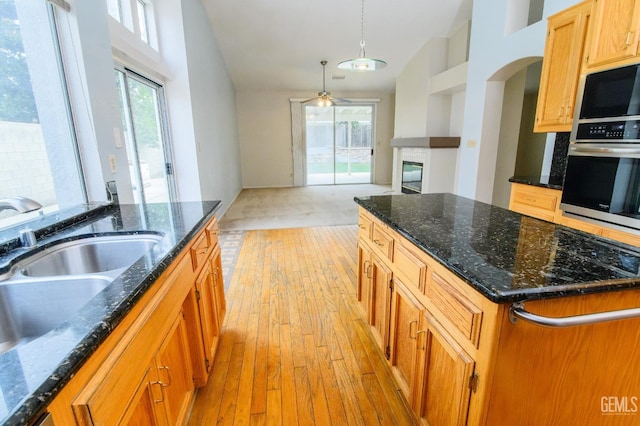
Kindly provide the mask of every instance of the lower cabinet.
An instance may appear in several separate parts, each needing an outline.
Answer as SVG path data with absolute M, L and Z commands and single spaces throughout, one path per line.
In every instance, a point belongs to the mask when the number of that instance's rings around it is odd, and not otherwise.
M 418 338 L 421 333 L 419 329 L 419 323 L 425 308 L 407 289 L 405 285 L 399 280 L 395 279 L 391 301 L 390 342 L 389 361 L 393 374 L 400 389 L 409 403 L 413 402 L 416 392 L 416 373 L 419 368 L 417 359 L 418 353 Z
M 382 258 L 367 238 L 360 236 L 358 244 L 358 295 L 374 338 L 378 343 L 387 360 L 397 386 L 416 418 L 421 424 L 431 426 L 477 424 L 481 421 L 482 409 L 479 405 L 485 388 L 478 388 L 475 374 L 478 356 L 486 366 L 488 360 L 480 354 L 484 348 L 491 345 L 493 336 L 491 328 L 499 308 L 466 285 L 425 253 L 421 253 L 400 235 L 387 230 L 391 238 L 389 244 L 395 248 L 392 259 Z M 379 221 L 371 216 L 369 226 L 375 231 Z M 471 407 L 474 394 L 476 407 Z M 361 212 L 360 217 L 366 217 L 367 213 Z
M 389 325 L 389 309 L 392 280 L 392 271 L 376 255 L 372 255 L 371 266 L 372 273 L 371 286 L 369 292 L 370 301 L 369 310 L 369 323 L 375 339 L 380 348 L 384 350 L 387 357 L 389 356 L 388 351 Z
M 132 425 L 174 425 L 184 423 L 194 390 L 191 373 L 189 351 L 189 342 L 187 338 L 185 320 L 182 313 L 176 320 L 158 352 L 148 367 L 142 383 L 135 396 L 129 411 L 124 418 L 129 417 L 127 424 Z
M 220 249 L 212 231 L 216 229 L 215 218 L 206 228 L 194 237 L 193 241 L 155 282 L 47 408 L 56 424 L 69 425 L 171 425 L 184 424 L 196 387 L 206 384 L 211 369 L 226 308 L 221 270 Z
M 427 425 L 467 425 L 470 398 L 473 385 L 474 361 L 446 331 L 428 311 L 424 311 L 420 323 L 423 336 L 418 343 L 417 371 L 415 379 L 416 396 L 411 406 L 422 424 Z
M 224 286 L 221 271 L 220 248 L 216 245 L 209 260 L 204 265 L 196 279 L 192 288 L 183 305 L 185 315 L 193 326 L 188 332 L 188 338 L 190 342 L 194 384 L 201 387 L 206 384 L 211 371 L 226 310 L 226 303 L 224 293 Z

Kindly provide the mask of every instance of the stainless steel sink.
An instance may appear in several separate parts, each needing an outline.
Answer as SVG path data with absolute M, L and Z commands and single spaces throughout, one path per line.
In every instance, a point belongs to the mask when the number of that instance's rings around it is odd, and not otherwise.
M 104 236 L 81 239 L 55 245 L 20 262 L 13 269 L 28 277 L 37 277 L 101 273 L 128 267 L 150 250 L 162 237 L 158 235 L 148 234 L 138 235 Z
M 162 237 L 156 234 L 137 234 L 132 235 L 100 236 L 80 239 L 57 244 L 17 262 L 6 275 L 0 278 L 0 353 L 29 342 L 49 332 L 70 318 L 81 308 L 96 296 L 127 268 L 151 250 Z
M 32 279 L 26 281 L 20 280 L 0 283 L 0 354 L 35 339 L 54 329 L 68 319 L 113 281 L 109 278 L 97 276 L 93 277 Z

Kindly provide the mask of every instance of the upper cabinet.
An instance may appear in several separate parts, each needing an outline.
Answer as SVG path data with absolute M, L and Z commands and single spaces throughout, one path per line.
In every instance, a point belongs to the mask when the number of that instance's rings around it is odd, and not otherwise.
M 640 2 L 636 0 L 595 0 L 593 9 L 592 24 L 593 28 L 590 32 L 590 39 L 586 67 L 588 73 L 597 68 L 609 66 L 616 62 L 623 61 L 634 62 L 638 54 L 638 49 L 640 25 Z
M 592 5 L 592 1 L 585 1 L 548 18 L 548 29 L 546 41 L 534 128 L 534 132 L 567 132 L 571 130 L 578 82 L 582 61 Z

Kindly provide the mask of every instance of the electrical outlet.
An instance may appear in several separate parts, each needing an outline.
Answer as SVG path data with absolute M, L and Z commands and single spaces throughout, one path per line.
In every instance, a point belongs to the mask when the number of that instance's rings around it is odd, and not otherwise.
M 115 155 L 111 154 L 108 156 L 110 169 L 112 173 L 116 173 L 117 172 L 116 161 Z

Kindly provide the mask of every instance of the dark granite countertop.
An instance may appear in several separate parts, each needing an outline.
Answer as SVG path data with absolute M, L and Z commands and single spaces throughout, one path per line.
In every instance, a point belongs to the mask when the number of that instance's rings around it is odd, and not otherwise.
M 509 179 L 509 182 L 518 183 L 547 188 L 561 190 L 563 189 L 563 178 L 560 176 L 514 176 Z
M 487 204 L 451 194 L 424 194 L 420 195 L 396 195 L 356 197 L 355 201 L 375 216 L 407 238 L 493 302 L 502 303 L 611 291 L 640 287 L 640 249 L 590 234 L 523 215 Z
M 36 219 L 28 224 L 39 237 L 36 251 L 56 241 L 66 241 L 85 236 L 92 236 L 119 233 L 153 232 L 163 236 L 156 246 L 117 278 L 66 322 L 43 336 L 30 342 L 0 354 L 0 422 L 4 425 L 27 424 L 40 413 L 102 342 L 189 242 L 215 214 L 221 206 L 220 201 L 164 203 L 140 205 L 94 205 L 82 206 L 57 214 Z M 15 238 L 17 233 L 17 229 L 0 232 L 0 272 L 27 250 L 17 248 Z

